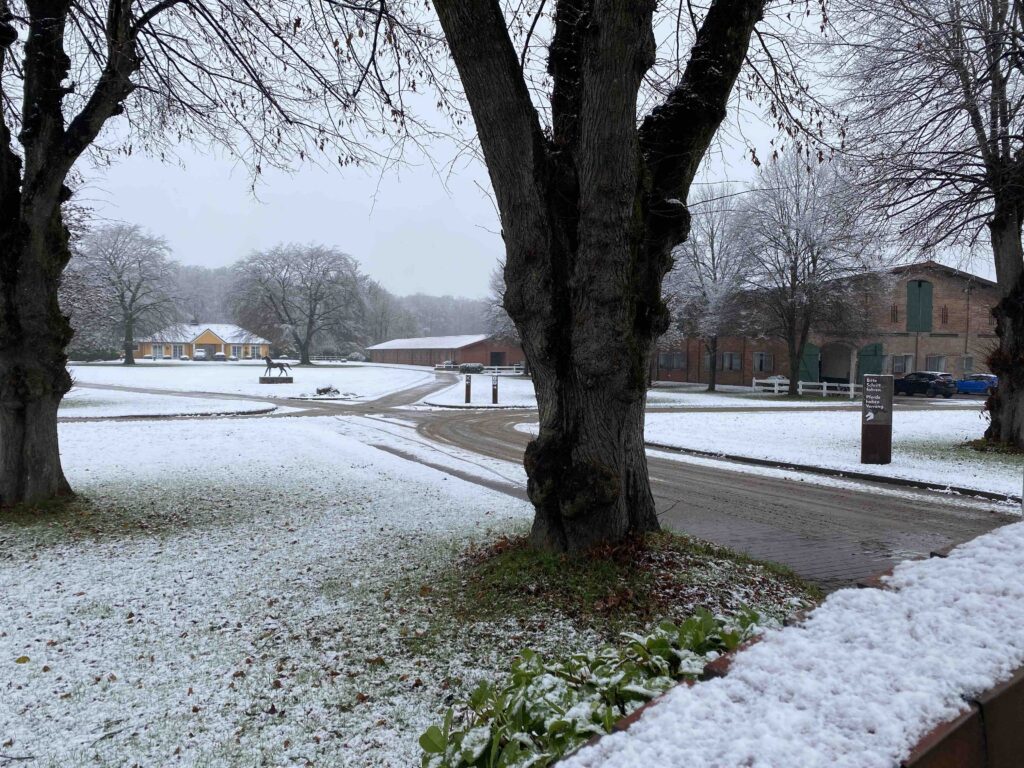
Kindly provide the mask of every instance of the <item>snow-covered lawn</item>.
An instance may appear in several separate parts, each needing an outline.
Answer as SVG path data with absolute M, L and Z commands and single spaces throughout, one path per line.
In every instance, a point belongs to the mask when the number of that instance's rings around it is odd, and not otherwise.
M 914 745 L 932 728 L 966 710 L 968 700 L 1009 677 L 1024 661 L 1024 586 L 1019 577 L 1024 565 L 1024 523 L 1004 527 L 957 548 L 948 558 L 902 563 L 889 580 L 890 590 L 848 589 L 834 593 L 801 625 L 770 632 L 762 642 L 738 655 L 727 677 L 673 690 L 626 732 L 607 737 L 560 764 L 566 768 L 653 768 L 657 766 L 800 766 L 804 768 L 890 768 L 906 758 Z
M 62 457 L 70 480 L 91 504 L 68 517 L 0 524 L 0 741 L 3 755 L 34 755 L 42 766 L 199 764 L 213 766 L 302 764 L 405 767 L 418 763 L 417 735 L 437 717 L 452 681 L 474 681 L 509 658 L 510 648 L 467 645 L 424 658 L 431 598 L 418 592 L 454 551 L 490 530 L 506 531 L 530 519 L 529 505 L 388 455 L 343 436 L 343 423 L 332 419 L 274 420 L 206 420 L 201 431 L 184 422 L 62 424 Z M 568 631 L 553 625 L 552 639 Z
M 464 376 L 460 375 L 458 383 L 448 389 L 425 398 L 420 402 L 425 405 L 435 405 L 449 407 L 459 406 L 476 408 L 489 407 L 511 407 L 536 408 L 536 399 L 532 379 L 518 376 L 498 376 L 499 391 L 498 406 L 492 405 L 492 380 L 490 375 L 484 374 L 471 375 L 471 402 L 468 406 L 465 402 L 465 389 Z
M 841 408 L 858 407 L 861 401 L 840 397 L 793 400 L 784 397 L 752 392 L 749 388 L 733 387 L 714 393 L 705 392 L 702 385 L 683 386 L 662 384 L 648 391 L 648 407 L 652 409 L 663 408 L 787 408 Z M 471 403 L 466 405 L 463 377 L 451 388 L 424 398 L 421 404 L 454 407 L 492 408 L 491 375 L 479 374 L 472 377 Z M 536 396 L 530 378 L 501 376 L 499 380 L 499 407 L 536 408 Z M 929 405 L 964 405 L 958 400 L 929 401 Z
M 91 389 L 75 386 L 62 400 L 59 411 L 59 417 L 88 418 L 102 418 L 136 416 L 160 416 L 259 413 L 276 409 L 273 404 L 245 400 L 184 397 L 169 395 L 156 395 L 124 391 Z
M 114 364 L 74 364 L 68 367 L 74 379 L 82 383 L 116 385 L 152 389 L 238 394 L 271 398 L 294 397 L 314 394 L 317 388 L 333 386 L 350 399 L 373 400 L 404 389 L 434 381 L 436 376 L 431 369 L 402 368 L 361 364 L 322 365 L 293 369 L 294 384 L 261 385 L 257 382 L 264 369 L 263 362 L 242 361 L 236 362 L 167 362 L 155 363 L 146 361 L 133 366 Z
M 418 735 L 441 718 L 453 695 L 465 696 L 479 680 L 499 676 L 523 645 L 562 655 L 596 644 L 595 634 L 557 613 L 545 613 L 538 629 L 515 620 L 444 620 L 451 597 L 435 586 L 453 578 L 452 563 L 469 543 L 527 531 L 533 510 L 528 504 L 381 451 L 358 440 L 400 444 L 401 421 L 313 417 L 301 419 L 212 419 L 196 422 L 79 422 L 59 426 L 66 475 L 82 497 L 62 512 L 0 520 L 0 755 L 32 758 L 18 764 L 65 768 L 92 765 L 306 765 L 400 767 L 419 765 Z M 728 572 L 723 563 L 710 560 L 709 572 Z
M 962 445 L 965 441 L 981 437 L 986 424 L 979 410 L 897 410 L 893 416 L 893 461 L 887 465 L 860 465 L 861 412 L 697 413 L 647 414 L 645 439 L 656 444 L 845 470 L 860 471 L 933 483 L 938 487 L 952 485 L 1019 496 L 1024 472 L 1024 459 L 1018 456 L 979 453 Z

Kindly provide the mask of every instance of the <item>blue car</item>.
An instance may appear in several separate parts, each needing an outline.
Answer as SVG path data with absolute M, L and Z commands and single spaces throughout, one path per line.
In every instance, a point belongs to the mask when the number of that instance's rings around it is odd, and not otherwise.
M 960 380 L 956 381 L 957 392 L 961 394 L 969 394 L 988 395 L 997 386 L 998 382 L 997 376 L 990 374 L 975 374 L 966 377 Z

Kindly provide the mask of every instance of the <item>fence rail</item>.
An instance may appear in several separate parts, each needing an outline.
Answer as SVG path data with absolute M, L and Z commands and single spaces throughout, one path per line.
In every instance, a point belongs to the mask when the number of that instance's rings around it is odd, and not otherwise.
M 482 372 L 483 374 L 498 375 L 521 375 L 525 372 L 523 365 L 515 365 L 513 366 L 485 366 Z M 433 367 L 437 371 L 459 371 L 459 365 L 446 365 L 438 364 Z
M 798 395 L 811 394 L 820 395 L 824 397 L 845 395 L 852 400 L 862 392 L 862 386 L 858 384 L 822 382 L 809 382 L 799 381 L 798 386 Z M 756 379 L 752 379 L 752 388 L 760 392 L 776 394 L 785 394 L 789 388 L 789 381 L 785 379 Z

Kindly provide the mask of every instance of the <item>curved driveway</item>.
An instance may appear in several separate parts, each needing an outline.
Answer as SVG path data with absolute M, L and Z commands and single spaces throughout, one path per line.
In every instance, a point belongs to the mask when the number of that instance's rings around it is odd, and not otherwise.
M 651 451 L 648 455 L 652 485 L 662 525 L 763 559 L 781 563 L 830 590 L 881 572 L 898 561 L 962 542 L 1018 518 L 1004 513 L 996 503 L 922 490 L 896 489 L 886 485 L 816 477 L 792 471 L 784 471 Z M 407 409 L 409 405 L 453 383 L 455 376 L 440 373 L 437 381 L 366 403 L 339 401 L 287 402 L 301 411 L 271 415 L 270 419 L 321 416 L 386 418 L 393 438 L 386 450 L 525 499 L 522 485 L 485 478 L 467 462 L 465 468 L 433 463 L 414 447 L 425 439 L 436 446 L 519 464 L 529 436 L 515 428 L 518 424 L 537 421 L 535 410 Z M 255 400 L 259 397 L 159 390 L 161 394 Z M 396 448 L 405 432 L 411 449 Z M 110 386 L 103 388 L 150 392 L 154 390 Z

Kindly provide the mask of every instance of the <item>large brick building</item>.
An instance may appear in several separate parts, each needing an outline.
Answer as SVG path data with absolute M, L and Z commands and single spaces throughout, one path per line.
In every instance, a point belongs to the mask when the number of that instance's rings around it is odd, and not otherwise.
M 371 361 L 378 363 L 433 366 L 447 362 L 456 364 L 467 363 L 480 363 L 486 366 L 510 366 L 523 363 L 525 356 L 519 346 L 498 341 L 486 334 L 457 336 L 412 338 L 391 340 L 368 348 Z
M 948 371 L 956 376 L 987 371 L 986 357 L 996 344 L 995 323 L 991 311 L 1000 298 L 994 282 L 932 261 L 894 269 L 891 292 L 877 296 L 872 311 L 874 331 L 856 339 L 812 333 L 801 361 L 801 380 L 845 382 L 870 373 L 890 373 L 898 377 L 917 370 Z M 718 338 L 718 383 L 750 385 L 752 379 L 789 374 L 788 354 L 783 340 L 737 336 Z M 693 337 L 657 354 L 652 373 L 656 380 L 707 382 L 710 363 L 703 341 Z

